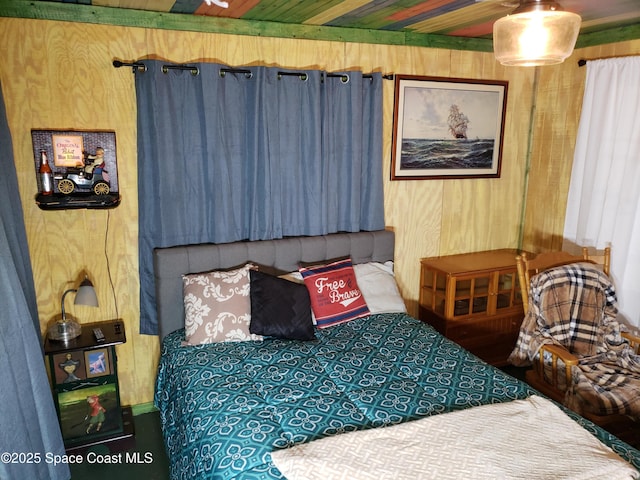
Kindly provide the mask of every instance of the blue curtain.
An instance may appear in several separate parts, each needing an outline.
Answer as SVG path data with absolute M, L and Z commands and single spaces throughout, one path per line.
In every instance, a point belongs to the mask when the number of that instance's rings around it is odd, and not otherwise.
M 63 455 L 65 451 L 46 372 L 41 343 L 34 285 L 16 173 L 13 157 L 13 149 L 3 99 L 0 92 L 0 189 L 4 198 L 0 203 L 0 302 L 0 361 L 3 371 L 0 393 L 0 453 L 11 452 L 32 454 L 30 464 L 26 459 L 16 458 L 16 462 L 0 461 L 0 479 L 68 479 L 71 475 L 67 464 L 55 465 L 46 461 L 46 454 Z
M 144 61 L 145 69 L 135 69 L 138 116 L 138 171 L 141 334 L 157 334 L 152 258 L 152 248 L 207 242 L 222 243 L 248 239 L 256 240 L 347 231 L 384 229 L 382 165 L 382 75 L 351 71 L 335 75 L 320 71 L 291 71 L 270 67 L 245 67 L 233 70 L 221 64 L 201 63 L 192 65 L 193 69 L 183 69 L 158 61 Z

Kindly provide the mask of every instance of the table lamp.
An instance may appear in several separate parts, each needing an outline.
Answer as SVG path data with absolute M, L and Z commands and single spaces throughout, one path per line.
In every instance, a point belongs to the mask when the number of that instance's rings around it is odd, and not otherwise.
M 79 323 L 73 319 L 66 317 L 65 306 L 65 298 L 68 293 L 74 292 L 76 293 L 74 305 L 84 305 L 98 307 L 98 300 L 93 285 L 86 275 L 84 279 L 81 283 L 78 289 L 68 289 L 62 294 L 61 305 L 62 315 L 60 319 L 52 324 L 48 330 L 48 338 L 51 340 L 66 342 L 78 337 L 81 333 L 81 327 Z

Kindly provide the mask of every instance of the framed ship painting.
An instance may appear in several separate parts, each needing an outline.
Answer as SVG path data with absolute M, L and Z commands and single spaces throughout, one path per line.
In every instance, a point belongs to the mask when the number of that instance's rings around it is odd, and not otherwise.
M 466 178 L 495 178 L 500 177 L 503 136 L 508 82 L 416 76 L 395 75 L 394 127 L 391 174 L 391 180 Z

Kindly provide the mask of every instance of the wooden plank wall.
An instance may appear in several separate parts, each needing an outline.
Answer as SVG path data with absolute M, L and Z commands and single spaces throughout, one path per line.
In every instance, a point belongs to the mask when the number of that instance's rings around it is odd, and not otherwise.
M 419 258 L 427 256 L 518 246 L 526 178 L 531 110 L 535 93 L 535 70 L 501 67 L 490 53 L 454 51 L 438 49 L 181 32 L 37 20 L 0 18 L 0 77 L 11 133 L 33 268 L 42 330 L 60 312 L 60 295 L 86 269 L 97 287 L 101 308 L 67 306 L 68 313 L 85 323 L 119 316 L 124 319 L 128 341 L 118 349 L 123 404 L 151 403 L 159 348 L 157 337 L 139 335 L 138 318 L 137 178 L 136 161 L 136 108 L 133 73 L 127 68 L 113 69 L 112 59 L 159 58 L 174 62 L 215 61 L 235 66 L 256 64 L 279 65 L 286 68 L 359 69 L 364 71 L 510 81 L 501 179 L 465 180 L 389 181 L 393 109 L 393 81 L 384 82 L 384 133 L 385 211 L 387 225 L 397 231 L 396 268 L 398 281 L 411 313 L 417 314 Z M 30 129 L 59 129 L 116 130 L 121 205 L 112 210 L 41 211 L 35 204 L 36 183 Z M 536 161 L 528 196 L 534 200 L 547 197 L 549 179 L 566 184 L 572 156 L 571 136 L 575 126 L 575 107 L 581 95 L 582 76 L 571 64 L 551 68 L 540 76 L 534 144 Z M 545 210 L 542 239 L 561 231 L 564 210 L 561 199 Z M 527 213 L 532 222 L 538 221 L 538 210 Z M 537 237 L 527 232 L 527 243 L 535 243 Z M 564 167 L 558 171 L 549 169 L 560 161 Z M 565 112 L 562 116 L 547 114 L 552 111 Z

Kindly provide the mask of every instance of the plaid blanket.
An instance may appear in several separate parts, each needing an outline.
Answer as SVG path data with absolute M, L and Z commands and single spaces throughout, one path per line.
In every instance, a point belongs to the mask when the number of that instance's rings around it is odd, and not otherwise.
M 531 278 L 529 309 L 522 324 L 516 345 L 509 358 L 511 363 L 519 366 L 530 365 L 537 356 L 541 346 L 550 343 L 563 346 L 579 358 L 579 365 L 572 370 L 572 378 L 566 391 L 565 405 L 579 413 L 591 412 L 600 415 L 619 413 L 640 419 L 640 359 L 621 335 L 622 327 L 616 320 L 618 310 L 615 289 L 608 277 L 594 265 L 589 263 L 577 263 L 549 269 Z

